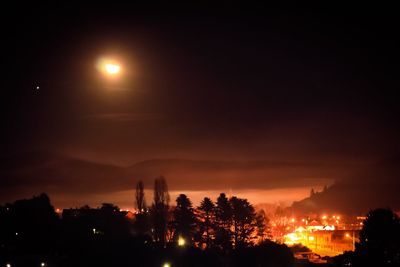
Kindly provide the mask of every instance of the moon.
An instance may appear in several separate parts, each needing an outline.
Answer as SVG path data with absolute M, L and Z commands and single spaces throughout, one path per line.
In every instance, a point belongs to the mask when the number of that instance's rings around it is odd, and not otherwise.
M 106 72 L 111 75 L 114 75 L 119 73 L 120 71 L 120 65 L 116 64 L 108 63 L 104 65 Z
M 123 69 L 123 68 L 120 62 L 114 58 L 108 57 L 102 57 L 97 60 L 96 66 L 97 70 L 101 73 L 106 77 L 114 79 L 120 76 Z

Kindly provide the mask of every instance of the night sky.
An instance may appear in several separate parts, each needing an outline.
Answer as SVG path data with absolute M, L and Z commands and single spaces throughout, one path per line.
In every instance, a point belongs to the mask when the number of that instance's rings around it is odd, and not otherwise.
M 2 203 L 46 191 L 57 205 L 65 207 L 85 204 L 98 205 L 102 202 L 114 202 L 123 207 L 133 207 L 133 190 L 138 179 L 143 179 L 147 188 L 151 190 L 153 177 L 166 176 L 171 192 L 185 192 L 196 201 L 207 194 L 213 196 L 222 191 L 247 197 L 254 202 L 271 202 L 299 200 L 307 195 L 312 187 L 319 188 L 340 181 L 363 183 L 362 173 L 377 174 L 368 180 L 378 181 L 387 161 L 392 164 L 385 179 L 393 186 L 399 186 L 398 168 L 400 147 L 399 100 L 397 93 L 399 86 L 398 66 L 399 62 L 398 17 L 393 7 L 360 6 L 343 8 L 319 7 L 286 10 L 277 8 L 243 7 L 227 4 L 209 9 L 205 5 L 148 7 L 111 4 L 102 6 L 64 4 L 3 9 L 2 23 L 2 60 L 3 72 L 1 84 L 1 166 L 0 186 Z M 96 61 L 105 55 L 120 61 L 123 71 L 118 79 L 107 79 L 95 69 Z

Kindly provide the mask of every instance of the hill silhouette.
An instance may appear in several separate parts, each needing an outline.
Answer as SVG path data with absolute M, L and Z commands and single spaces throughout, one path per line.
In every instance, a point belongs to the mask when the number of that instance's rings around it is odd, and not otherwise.
M 396 156 L 387 160 L 371 165 L 362 171 L 352 177 L 338 181 L 333 185 L 322 192 L 317 193 L 300 201 L 293 203 L 292 208 L 295 212 L 300 212 L 304 213 L 311 212 L 340 212 L 346 214 L 364 214 L 372 209 L 380 207 L 389 207 L 396 210 L 400 210 L 400 194 L 398 193 L 400 174 L 400 157 Z
M 49 193 L 58 204 L 57 195 L 82 196 L 88 197 L 88 194 L 105 194 L 133 190 L 137 180 L 143 180 L 145 185 L 148 189 L 152 188 L 154 178 L 163 175 L 168 178 L 170 187 L 176 190 L 196 190 L 259 189 L 266 190 L 280 188 L 290 188 L 310 186 L 321 186 L 332 181 L 336 173 L 332 167 L 310 162 L 240 161 L 173 159 L 154 159 L 142 161 L 128 166 L 121 166 L 95 162 L 66 155 L 44 151 L 34 151 L 34 152 L 0 158 L 0 186 L 2 192 L 0 200 L 7 201 L 28 196 L 44 191 Z M 243 178 L 246 178 L 246 183 L 243 183 Z

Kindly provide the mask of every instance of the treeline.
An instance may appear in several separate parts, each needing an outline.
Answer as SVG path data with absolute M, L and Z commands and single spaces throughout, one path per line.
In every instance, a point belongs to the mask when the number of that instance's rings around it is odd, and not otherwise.
M 277 266 L 288 267 L 293 266 L 294 259 L 290 250 L 284 245 L 274 243 L 267 238 L 268 224 L 263 213 L 257 213 L 247 200 L 235 197 L 228 198 L 222 193 L 215 202 L 205 197 L 199 206 L 195 208 L 187 196 L 181 193 L 176 200 L 176 206 L 171 202 L 165 178 L 161 177 L 154 180 L 153 202 L 146 206 L 143 182 L 138 182 L 135 197 L 137 213 L 133 215 L 129 212 L 121 210 L 111 203 L 104 203 L 99 209 L 86 206 L 79 208 L 64 209 L 62 215 L 56 213 L 47 194 L 42 194 L 31 199 L 19 200 L 13 203 L 0 206 L 0 266 L 33 266 L 37 267 L 52 266 L 114 266 L 156 266 L 160 267 L 191 266 Z
M 396 267 L 400 266 L 400 219 L 398 215 L 390 209 L 386 208 L 379 208 L 370 211 L 363 223 L 363 227 L 360 233 L 359 242 L 356 243 L 355 251 L 350 251 L 338 256 L 334 257 L 334 266 L 341 267 L 349 266 L 362 267 L 368 266 L 391 267 Z
M 170 199 L 166 180 L 162 177 L 155 179 L 154 188 L 153 202 L 148 208 L 145 202 L 144 187 L 142 182 L 138 182 L 136 189 L 136 199 L 137 214 L 134 224 L 134 228 L 137 234 L 142 235 L 146 235 L 152 238 L 153 242 L 164 246 L 168 242 L 180 242 L 184 245 L 194 245 L 201 248 L 218 248 L 225 251 L 231 250 L 240 247 L 247 247 L 261 242 L 270 237 L 268 220 L 263 211 L 257 213 L 254 208 L 247 200 L 233 196 L 228 199 L 225 193 L 221 193 L 215 202 L 206 196 L 198 207 L 194 208 L 191 201 L 185 194 L 181 194 L 177 197 L 175 207 L 170 207 Z

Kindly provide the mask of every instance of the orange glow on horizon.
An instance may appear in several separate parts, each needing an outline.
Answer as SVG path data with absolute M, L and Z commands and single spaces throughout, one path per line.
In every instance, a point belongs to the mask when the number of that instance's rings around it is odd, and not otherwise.
M 172 190 L 169 191 L 171 199 L 171 205 L 175 204 L 175 199 L 182 193 L 187 195 L 195 206 L 200 204 L 201 200 L 205 197 L 210 197 L 214 202 L 221 192 L 225 192 L 228 197 L 235 196 L 242 198 L 246 198 L 251 204 L 255 205 L 269 203 L 274 204 L 278 204 L 282 206 L 287 206 L 291 205 L 293 201 L 297 201 L 306 197 L 309 195 L 309 187 L 299 187 L 295 188 L 267 189 L 236 190 Z M 92 207 L 97 207 L 106 200 L 122 208 L 121 209 L 133 211 L 136 210 L 131 200 L 131 196 L 134 195 L 134 189 L 130 190 L 126 190 L 108 194 L 93 195 L 89 202 L 88 199 L 67 198 L 58 198 L 56 195 L 53 199 L 56 206 L 64 208 L 69 208 L 75 206 L 82 206 L 87 204 Z M 145 189 L 146 203 L 152 203 L 153 191 L 152 189 Z

